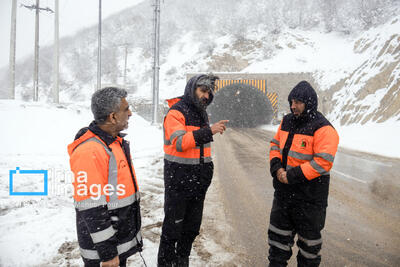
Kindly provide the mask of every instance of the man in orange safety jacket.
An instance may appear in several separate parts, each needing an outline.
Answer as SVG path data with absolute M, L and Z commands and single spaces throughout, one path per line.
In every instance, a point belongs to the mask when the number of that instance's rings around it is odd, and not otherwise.
M 273 183 L 275 190 L 268 231 L 269 255 L 270 266 L 287 266 L 287 262 L 291 256 L 295 234 L 298 238 L 297 243 L 299 250 L 297 257 L 298 266 L 319 266 L 321 260 L 320 251 L 322 244 L 321 232 L 325 223 L 326 211 L 330 177 L 329 172 L 333 164 L 339 141 L 338 134 L 331 124 L 317 109 L 318 99 L 315 91 L 308 82 L 302 81 L 293 88 L 288 97 L 291 113 L 284 117 L 275 136 L 270 143 L 270 171 L 273 178 Z
M 170 108 L 164 120 L 164 167 L 165 201 L 164 205 L 165 217 L 163 223 L 158 256 L 158 266 L 177 266 L 182 267 L 189 266 L 189 257 L 193 241 L 199 233 L 201 223 L 205 196 L 213 175 L 213 165 L 211 157 L 211 142 L 215 133 L 224 133 L 226 120 L 220 121 L 210 127 L 206 109 L 213 99 L 214 83 L 217 77 L 210 75 L 198 75 L 191 78 L 186 85 L 184 96 L 168 100 Z
M 98 266 L 109 267 L 126 266 L 126 261 L 128 257 L 142 250 L 141 223 L 139 195 L 139 190 L 134 169 L 131 160 L 129 144 L 124 138 L 125 134 L 119 132 L 128 127 L 128 119 L 132 115 L 126 98 L 128 94 L 125 90 L 113 87 L 108 87 L 95 92 L 92 97 L 91 104 L 94 120 L 89 126 L 81 129 L 75 137 L 75 141 L 68 146 L 71 170 L 74 174 L 74 197 L 76 213 L 76 223 L 78 239 L 80 250 L 85 266 Z

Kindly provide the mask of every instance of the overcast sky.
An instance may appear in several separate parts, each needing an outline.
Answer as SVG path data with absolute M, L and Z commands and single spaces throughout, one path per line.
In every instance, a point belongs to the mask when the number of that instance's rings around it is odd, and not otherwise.
M 59 28 L 60 38 L 65 36 L 72 35 L 81 29 L 95 25 L 97 25 L 99 0 L 59 0 L 60 23 Z M 29 5 L 35 4 L 37 0 L 17 0 L 17 46 L 16 54 L 17 60 L 25 57 L 34 51 L 35 12 L 24 7 L 20 4 Z M 0 0 L 0 67 L 8 65 L 9 59 L 10 37 L 11 12 L 12 0 Z M 44 11 L 40 11 L 40 46 L 49 45 L 53 43 L 54 39 L 54 14 Z M 153 0 L 102 0 L 102 15 L 103 19 L 126 8 L 133 6 L 140 2 Z M 54 10 L 54 0 L 40 0 L 40 7 L 44 8 L 48 7 Z

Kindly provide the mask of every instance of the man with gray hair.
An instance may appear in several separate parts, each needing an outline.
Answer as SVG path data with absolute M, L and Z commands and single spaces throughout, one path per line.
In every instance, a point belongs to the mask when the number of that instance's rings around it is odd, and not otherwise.
M 124 138 L 125 134 L 120 132 L 128 127 L 128 120 L 132 113 L 126 100 L 127 92 L 123 89 L 112 87 L 108 87 L 95 92 L 92 97 L 91 104 L 94 120 L 89 126 L 81 129 L 75 137 L 75 141 L 68 146 L 71 170 L 74 174 L 74 198 L 76 213 L 76 223 L 78 239 L 80 250 L 85 266 L 98 266 L 109 267 L 126 266 L 126 261 L 128 257 L 142 250 L 143 243 L 140 231 L 141 225 L 139 190 L 135 173 L 131 160 L 129 144 Z

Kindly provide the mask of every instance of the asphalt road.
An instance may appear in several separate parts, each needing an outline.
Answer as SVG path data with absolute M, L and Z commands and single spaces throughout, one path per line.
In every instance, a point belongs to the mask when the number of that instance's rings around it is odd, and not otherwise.
M 337 153 L 332 171 L 326 223 L 323 233 L 322 261 L 321 266 L 400 266 L 400 160 L 387 158 L 341 149 Z M 228 129 L 223 135 L 216 136 L 213 144 L 216 185 L 225 216 L 229 225 L 229 245 L 232 251 L 238 256 L 234 265 L 243 266 L 268 266 L 267 255 L 268 250 L 267 237 L 267 231 L 273 195 L 272 179 L 269 173 L 269 162 L 268 158 L 269 146 L 273 133 L 258 129 Z M 288 266 L 296 266 L 297 249 L 294 245 L 293 255 Z

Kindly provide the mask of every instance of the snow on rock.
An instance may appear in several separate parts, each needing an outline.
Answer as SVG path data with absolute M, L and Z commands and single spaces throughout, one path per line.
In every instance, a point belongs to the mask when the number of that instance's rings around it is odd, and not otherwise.
M 340 120 L 340 124 L 359 123 L 364 124 L 368 122 L 384 122 L 390 119 L 395 119 L 400 120 L 400 48 L 400 17 L 397 17 L 384 25 L 371 29 L 360 36 L 354 43 L 354 54 L 366 58 L 350 75 L 344 78 L 344 82 L 339 87 L 340 89 L 333 94 L 332 101 L 332 111 L 329 118 Z

